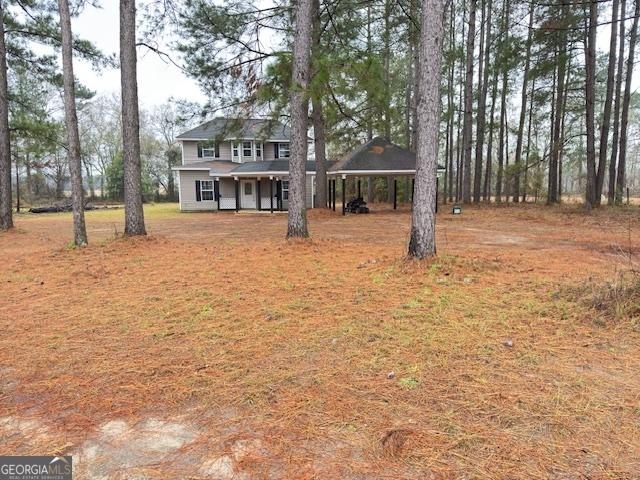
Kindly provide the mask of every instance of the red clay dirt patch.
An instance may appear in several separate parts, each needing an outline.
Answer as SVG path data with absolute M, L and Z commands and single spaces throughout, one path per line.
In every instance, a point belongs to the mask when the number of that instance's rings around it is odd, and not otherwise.
M 82 459 L 80 478 L 145 476 L 149 478 L 537 478 L 634 478 L 640 470 L 639 337 L 632 321 L 597 327 L 589 310 L 558 294 L 558 285 L 608 277 L 619 260 L 608 246 L 636 249 L 640 223 L 625 210 L 587 216 L 575 209 L 509 208 L 466 209 L 460 218 L 441 213 L 438 223 L 439 257 L 435 262 L 404 261 L 409 213 L 382 211 L 369 215 L 347 216 L 324 212 L 310 212 L 311 242 L 284 242 L 285 215 L 180 214 L 162 206 L 147 209 L 149 239 L 113 239 L 113 231 L 122 231 L 120 216 L 88 213 L 90 247 L 82 249 L 64 248 L 71 235 L 69 215 L 17 218 L 17 231 L 0 235 L 2 296 L 0 300 L 0 441 L 6 452 L 20 454 L 70 452 Z M 108 441 L 104 434 L 125 435 Z M 157 436 L 172 440 L 158 444 Z

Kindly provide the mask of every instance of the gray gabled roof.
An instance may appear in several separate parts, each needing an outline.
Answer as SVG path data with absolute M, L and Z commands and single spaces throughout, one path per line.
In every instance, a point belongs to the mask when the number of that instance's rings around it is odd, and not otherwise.
M 274 120 L 262 119 L 217 118 L 208 121 L 195 128 L 181 134 L 176 137 L 179 140 L 212 140 L 235 139 L 267 139 L 279 141 L 288 141 L 290 138 L 290 130 L 288 126 Z
M 416 158 L 415 153 L 392 143 L 381 137 L 376 137 L 371 140 L 357 147 L 352 151 L 345 155 L 330 168 L 330 172 L 373 172 L 377 171 L 386 172 L 392 172 L 415 171 L 416 165 Z M 438 166 L 439 171 L 444 167 Z

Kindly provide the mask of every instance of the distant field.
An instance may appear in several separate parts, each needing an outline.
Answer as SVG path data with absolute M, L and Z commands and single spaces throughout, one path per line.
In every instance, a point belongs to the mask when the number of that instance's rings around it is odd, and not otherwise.
M 394 212 L 374 204 L 371 215 L 347 216 L 329 212 L 310 211 L 310 242 L 285 242 L 286 214 L 180 213 L 174 203 L 145 207 L 149 238 L 123 239 L 123 210 L 87 211 L 89 248 L 71 248 L 71 214 L 19 215 L 13 232 L 0 234 L 0 328 L 0 443 L 4 454 L 72 453 L 78 478 L 450 479 L 638 478 L 640 459 L 640 313 L 620 295 L 634 280 L 640 259 L 640 212 L 635 208 L 603 209 L 589 215 L 572 205 L 553 208 L 522 206 L 464 208 L 462 216 L 450 216 L 443 207 L 438 218 L 438 259 L 420 264 L 404 260 L 410 219 L 408 210 Z

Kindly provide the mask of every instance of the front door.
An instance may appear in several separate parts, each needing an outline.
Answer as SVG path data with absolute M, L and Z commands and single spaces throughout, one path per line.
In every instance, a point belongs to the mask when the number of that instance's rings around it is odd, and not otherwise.
M 256 201 L 255 180 L 241 180 L 240 184 L 241 196 L 240 194 L 241 200 L 240 206 L 244 209 L 256 209 Z

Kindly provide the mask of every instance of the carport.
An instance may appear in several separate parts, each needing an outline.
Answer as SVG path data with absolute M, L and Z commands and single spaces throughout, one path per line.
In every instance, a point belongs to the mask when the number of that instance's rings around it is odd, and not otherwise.
M 345 155 L 332 166 L 327 172 L 328 180 L 328 194 L 329 207 L 336 211 L 336 202 L 337 180 L 341 178 L 342 202 L 342 214 L 346 215 L 346 182 L 348 177 L 355 178 L 356 184 L 357 197 L 361 197 L 361 179 L 369 177 L 393 177 L 393 208 L 397 210 L 397 177 L 410 177 L 412 181 L 412 193 L 415 181 L 416 165 L 415 153 L 392 143 L 381 137 L 375 137 Z M 437 174 L 437 181 L 446 169 L 438 165 Z M 437 210 L 437 189 L 436 191 L 436 212 Z M 413 192 L 410 199 L 413 201 Z

